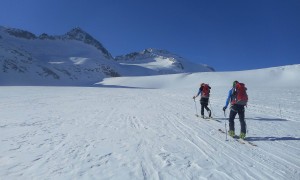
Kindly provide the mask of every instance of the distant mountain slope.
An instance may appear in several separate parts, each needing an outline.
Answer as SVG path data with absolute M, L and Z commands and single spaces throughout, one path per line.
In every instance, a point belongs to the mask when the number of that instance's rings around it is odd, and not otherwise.
M 102 44 L 80 28 L 75 28 L 63 35 L 52 36 L 44 33 L 38 36 L 28 31 L 12 28 L 0 27 L 0 85 L 90 85 L 100 81 L 106 77 L 133 76 L 158 75 L 163 74 L 172 74 L 177 73 L 192 72 L 213 71 L 213 69 L 205 65 L 200 65 L 192 63 L 179 56 L 164 50 L 147 49 L 139 53 L 133 53 L 126 55 L 113 58 L 109 52 Z
M 109 53 L 107 49 L 105 49 L 101 43 L 95 39 L 90 35 L 78 27 L 71 30 L 64 35 L 58 36 L 52 36 L 48 35 L 45 33 L 42 34 L 38 37 L 32 33 L 27 31 L 13 28 L 8 28 L 0 27 L 1 30 L 8 33 L 9 35 L 14 36 L 18 38 L 21 38 L 31 40 L 39 39 L 44 40 L 65 40 L 63 41 L 70 40 L 74 40 L 81 41 L 87 44 L 91 45 L 95 47 L 102 52 L 105 57 L 109 59 L 112 59 L 112 57 L 110 53 Z
M 31 33 L 22 30 L 2 28 L 0 30 L 1 39 L 0 40 L 0 68 L 1 66 L 0 75 L 1 73 L 0 81 L 1 85 L 71 85 L 90 84 L 105 77 L 110 77 L 121 76 L 117 71 L 121 66 L 114 62 L 112 56 L 108 52 L 98 41 L 94 40 L 91 36 L 79 29 L 74 29 L 62 36 L 49 36 L 43 35 L 43 38 L 38 38 Z
M 144 50 L 140 52 L 134 52 L 126 55 L 120 56 L 115 57 L 115 60 L 120 63 L 127 66 L 135 66 L 147 68 L 157 72 L 157 74 L 169 74 L 189 72 L 205 72 L 214 71 L 214 69 L 206 65 L 197 64 L 190 62 L 185 59 L 184 58 L 172 53 L 165 50 L 161 50 L 149 48 Z
M 195 90 L 199 87 L 200 83 L 209 83 L 213 87 L 226 87 L 230 88 L 233 81 L 237 80 L 245 83 L 250 90 L 257 87 L 263 88 L 265 87 L 271 89 L 279 85 L 286 88 L 284 91 L 288 92 L 288 89 L 292 87 L 300 87 L 300 83 L 298 83 L 300 75 L 300 64 L 296 64 L 298 65 L 294 65 L 275 67 L 260 69 L 243 71 L 223 72 L 207 72 L 187 74 L 188 73 L 167 75 L 162 75 L 150 77 L 145 76 L 143 77 L 129 77 L 107 78 L 97 84 L 112 86 L 119 86 L 139 88 L 157 88 L 155 89 L 164 88 L 180 89 L 185 88 Z

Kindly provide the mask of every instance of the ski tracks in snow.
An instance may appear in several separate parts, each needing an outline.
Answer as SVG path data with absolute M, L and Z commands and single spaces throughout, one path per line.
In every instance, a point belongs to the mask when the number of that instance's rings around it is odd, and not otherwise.
M 4 98 L 1 114 L 2 119 L 0 126 L 1 140 L 0 155 L 0 177 L 7 179 L 41 179 L 45 178 L 62 179 L 74 179 L 78 178 L 91 179 L 151 179 L 198 179 L 202 178 L 211 179 L 298 179 L 300 170 L 299 157 L 299 141 L 287 142 L 280 140 L 269 141 L 263 137 L 268 135 L 264 132 L 274 132 L 279 138 L 283 131 L 279 128 L 288 128 L 293 121 L 267 121 L 261 117 L 266 116 L 254 108 L 246 110 L 247 122 L 250 132 L 249 136 L 253 139 L 257 138 L 258 147 L 243 145 L 233 140 L 225 141 L 225 135 L 218 132 L 219 127 L 224 129 L 224 119 L 221 111 L 214 113 L 222 123 L 212 120 L 206 121 L 194 116 L 195 112 L 193 101 L 180 92 L 173 90 L 110 88 L 65 88 L 52 90 L 34 87 L 22 88 L 24 89 L 12 88 L 12 99 Z M 212 101 L 213 110 L 220 109 L 223 99 L 217 96 Z M 22 96 L 21 93 L 32 94 L 39 94 L 33 98 Z M 14 114 L 9 110 L 15 106 Z M 262 128 L 256 123 L 265 124 Z M 200 107 L 197 100 L 198 112 Z M 235 127 L 239 126 L 238 119 Z
M 226 177 L 229 179 L 233 177 L 237 179 L 248 177 L 245 179 L 257 179 L 262 177 L 257 175 L 257 171 L 255 170 L 255 166 L 259 166 L 262 168 L 268 170 L 265 173 L 264 177 L 272 178 L 273 170 L 267 166 L 257 161 L 246 154 L 241 153 L 238 144 L 234 146 L 223 141 L 223 137 L 213 137 L 217 134 L 214 126 L 219 125 L 218 121 L 207 121 L 200 119 L 196 118 L 186 118 L 191 116 L 189 115 L 185 116 L 178 114 L 175 110 L 173 117 L 171 121 L 176 122 L 177 129 L 181 132 L 183 136 L 187 136 L 190 140 L 193 145 L 198 140 L 197 147 L 206 150 L 206 152 L 201 151 L 202 154 L 204 154 L 208 161 L 214 162 L 214 167 L 219 167 L 218 169 L 220 174 L 220 178 L 224 179 Z M 236 169 L 236 165 L 240 168 L 247 170 L 237 173 L 233 173 L 228 166 L 234 166 L 231 168 Z M 198 124 L 194 124 L 193 126 L 188 125 L 193 121 L 192 119 L 199 120 Z M 250 159 L 245 158 L 247 155 Z M 216 172 L 214 172 L 214 176 L 216 176 Z M 226 162 L 223 161 L 227 158 Z M 283 177 L 282 175 L 278 174 L 279 175 Z
M 278 179 L 283 179 L 288 178 L 293 179 L 299 175 L 299 162 L 295 151 L 284 153 L 278 145 L 276 150 L 269 151 L 265 148 L 272 148 L 272 146 L 265 145 L 262 147 L 255 148 L 247 146 L 241 146 L 235 142 L 228 143 L 222 140 L 226 137 L 218 135 L 217 128 L 223 128 L 221 124 L 215 121 L 205 121 L 200 119 L 196 125 L 193 120 L 199 118 L 196 118 L 187 113 L 181 113 L 184 112 L 191 112 L 190 110 L 182 111 L 185 107 L 187 103 L 180 103 L 169 99 L 164 102 L 165 112 L 169 112 L 166 118 L 182 135 L 186 137 L 191 144 L 196 145 L 196 148 L 201 147 L 200 154 L 213 159 L 213 161 L 219 163 L 220 156 L 216 157 L 212 156 L 221 151 L 222 157 L 227 156 L 227 163 L 236 162 L 240 168 L 246 170 L 237 174 L 241 174 L 245 173 L 245 175 L 241 177 L 237 176 L 236 179 L 247 177 L 250 179 L 259 179 L 263 178 Z M 223 172 L 230 172 L 226 167 Z M 228 176 L 234 177 L 236 173 L 233 173 Z M 262 172 L 258 173 L 262 169 L 264 169 L 263 174 Z M 232 165 L 234 170 L 235 166 L 236 165 Z M 297 158 L 294 161 L 293 158 Z M 197 146 L 195 142 L 197 142 Z

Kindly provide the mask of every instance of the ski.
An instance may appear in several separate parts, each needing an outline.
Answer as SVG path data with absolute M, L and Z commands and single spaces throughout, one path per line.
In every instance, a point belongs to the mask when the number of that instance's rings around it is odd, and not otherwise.
M 207 121 L 209 121 L 209 118 L 204 116 L 205 117 L 202 117 L 198 115 L 195 116 L 198 118 L 203 119 Z
M 202 117 L 197 114 L 196 113 L 196 117 L 209 121 L 210 118 L 205 116 L 203 117 Z
M 209 118 L 220 123 L 221 123 L 221 121 L 212 117 L 207 117 Z
M 211 120 L 210 119 L 210 118 L 203 116 L 205 117 L 198 117 L 207 121 Z
M 229 136 L 230 137 L 234 140 L 242 144 L 245 144 L 245 142 L 241 141 L 239 141 L 238 136 L 233 137 Z M 225 131 L 221 130 L 223 129 L 218 129 L 218 131 L 224 134 L 225 134 Z
M 241 144 L 249 144 L 249 145 L 257 147 L 257 145 L 252 142 L 248 141 L 245 139 L 240 139 L 238 135 L 237 137 L 236 134 L 234 137 L 228 136 L 230 137 Z M 218 131 L 224 134 L 226 133 L 221 129 L 218 129 Z
M 205 120 L 210 121 L 211 120 L 216 121 L 220 123 L 221 123 L 221 121 L 212 117 L 210 117 L 206 116 L 202 117 L 196 114 L 195 115 L 196 117 L 201 118 Z
M 213 118 L 205 116 L 201 118 L 204 119 L 209 120 Z
M 243 142 L 253 146 L 257 147 L 257 145 L 250 141 L 245 140 L 247 139 L 242 139 L 238 138 L 240 139 L 236 139 L 242 143 Z
M 223 129 L 218 129 L 218 131 L 224 134 L 225 134 L 225 131 L 221 130 Z

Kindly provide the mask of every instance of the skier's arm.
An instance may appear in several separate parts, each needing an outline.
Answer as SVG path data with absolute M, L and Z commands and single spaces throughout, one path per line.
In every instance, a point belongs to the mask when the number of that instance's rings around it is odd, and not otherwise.
M 225 106 L 224 105 L 225 109 L 226 109 L 228 105 L 231 98 L 232 90 L 232 88 L 228 93 L 228 95 Z
M 194 99 L 199 96 L 199 95 L 201 92 L 201 88 L 199 88 L 199 90 L 196 96 L 193 97 Z
M 196 96 L 196 97 L 200 95 L 201 93 L 201 88 L 199 88 L 199 90 Z

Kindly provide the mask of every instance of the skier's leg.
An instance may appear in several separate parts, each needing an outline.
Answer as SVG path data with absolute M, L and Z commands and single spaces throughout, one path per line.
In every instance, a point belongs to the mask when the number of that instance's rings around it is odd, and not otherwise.
M 201 108 L 201 116 L 203 119 L 204 115 L 204 105 L 205 105 L 203 101 L 203 100 L 202 96 L 200 100 Z
M 209 110 L 208 105 L 205 105 L 205 109 L 208 111 L 210 111 L 210 108 Z
M 204 114 L 204 106 L 201 102 L 201 115 L 203 118 Z
M 230 112 L 229 119 L 229 131 L 233 131 L 234 132 L 235 131 L 234 124 L 234 120 L 237 113 L 237 111 L 232 107 Z
M 210 110 L 208 107 L 208 98 L 201 98 L 201 103 L 204 107 L 208 113 L 210 118 L 211 115 Z
M 239 118 L 241 126 L 241 133 L 247 134 L 246 133 L 246 128 L 245 115 L 245 111 L 244 106 L 241 106 L 238 111 Z
M 208 107 L 208 105 L 205 105 L 205 109 L 206 109 L 209 115 L 210 118 L 211 116 L 211 111 Z

